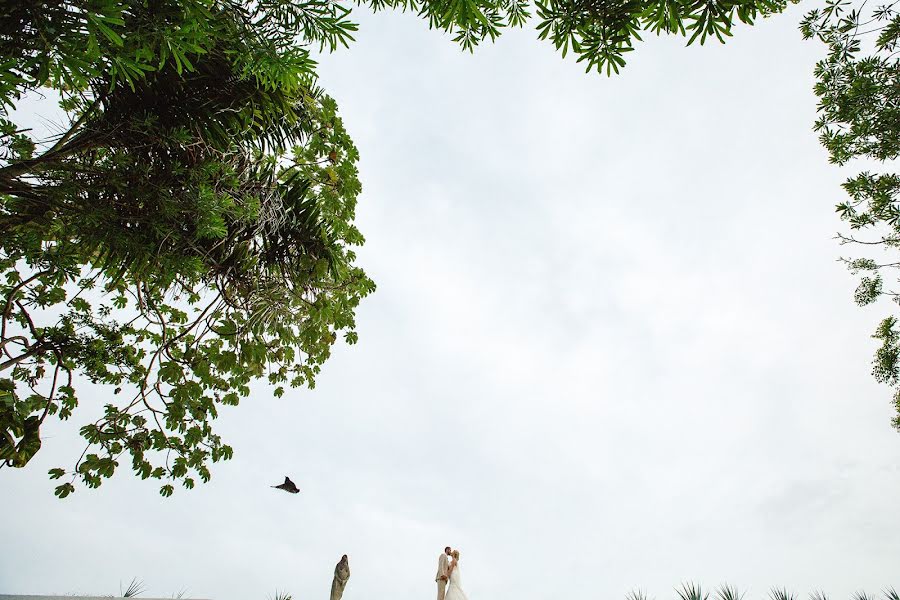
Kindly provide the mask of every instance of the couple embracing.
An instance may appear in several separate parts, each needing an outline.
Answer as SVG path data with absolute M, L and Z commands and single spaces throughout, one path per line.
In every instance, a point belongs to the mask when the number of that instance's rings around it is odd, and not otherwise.
M 459 562 L 460 554 L 458 550 L 453 550 L 448 546 L 439 557 L 438 569 L 436 579 L 438 589 L 437 600 L 468 600 L 466 595 L 461 588 Z

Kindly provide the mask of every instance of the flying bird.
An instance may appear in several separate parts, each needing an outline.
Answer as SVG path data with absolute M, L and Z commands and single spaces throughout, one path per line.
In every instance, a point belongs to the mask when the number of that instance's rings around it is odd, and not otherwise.
M 290 493 L 295 494 L 300 491 L 298 487 L 286 476 L 284 481 L 285 482 L 279 485 L 274 486 L 270 486 L 274 488 L 283 490 Z

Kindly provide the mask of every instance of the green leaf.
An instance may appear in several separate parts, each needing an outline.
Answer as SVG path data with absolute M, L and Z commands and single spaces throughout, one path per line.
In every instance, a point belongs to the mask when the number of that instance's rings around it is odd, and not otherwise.
M 61 499 L 65 498 L 69 495 L 75 491 L 74 485 L 70 483 L 66 483 L 56 487 L 54 493 L 57 497 Z
M 88 18 L 92 25 L 97 29 L 111 42 L 118 46 L 124 46 L 124 41 L 121 36 L 108 26 L 101 20 L 90 14 Z

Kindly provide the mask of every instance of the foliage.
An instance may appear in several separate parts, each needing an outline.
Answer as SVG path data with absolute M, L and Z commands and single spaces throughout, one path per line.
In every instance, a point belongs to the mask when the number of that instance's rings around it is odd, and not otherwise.
M 809 11 L 800 27 L 805 38 L 815 38 L 825 43 L 828 49 L 827 56 L 817 64 L 815 92 L 819 98 L 818 119 L 815 126 L 832 162 L 842 166 L 859 159 L 877 163 L 879 172 L 867 170 L 847 179 L 843 186 L 849 198 L 837 206 L 837 212 L 851 230 L 838 236 L 842 243 L 858 248 L 869 256 L 844 259 L 851 271 L 862 276 L 853 298 L 863 307 L 886 297 L 900 304 L 900 294 L 885 286 L 885 276 L 890 282 L 896 280 L 890 273 L 900 267 L 897 251 L 900 246 L 900 175 L 891 170 L 900 150 L 900 13 L 895 2 L 868 8 L 864 3 L 858 7 L 848 0 L 829 0 L 824 7 Z M 900 335 L 897 316 L 888 316 L 881 321 L 873 336 L 881 342 L 873 362 L 873 375 L 879 381 L 893 386 L 896 411 L 893 426 L 900 431 Z
M 675 589 L 677 600 L 702 600 L 709 597 L 709 593 L 703 591 L 701 585 L 688 582 Z M 728 584 L 724 584 L 715 590 L 715 600 L 738 600 L 744 597 L 744 593 L 739 591 L 737 587 Z M 768 594 L 768 600 L 792 600 L 796 598 L 795 594 L 784 588 L 773 587 Z M 646 600 L 648 596 L 642 589 L 636 589 L 626 594 L 625 600 Z M 882 591 L 882 600 L 900 600 L 900 596 L 894 588 L 887 588 Z M 855 593 L 850 600 L 876 600 L 876 596 L 861 591 Z M 815 591 L 809 594 L 809 600 L 828 600 L 827 596 L 821 591 Z
M 129 584 L 128 587 L 123 590 L 120 583 L 120 594 L 122 598 L 136 597 L 144 593 L 146 589 L 143 582 L 134 577 Z
M 752 24 L 759 18 L 782 12 L 790 0 L 535 0 L 534 5 L 524 0 L 356 0 L 377 10 L 391 8 L 412 11 L 427 19 L 430 27 L 450 32 L 461 46 L 469 51 L 486 39 L 495 40 L 505 27 L 520 27 L 536 14 L 539 39 L 548 40 L 565 56 L 570 52 L 577 56 L 577 61 L 586 63 L 586 71 L 617 73 L 626 64 L 625 55 L 633 50 L 636 41 L 641 41 L 644 32 L 688 37 L 688 46 L 698 40 L 701 44 L 713 37 L 724 43 L 737 22 Z
M 309 52 L 295 43 L 293 26 L 307 24 L 308 39 L 336 47 L 351 28 L 337 16 L 310 14 L 290 2 L 261 3 L 251 10 L 238 3 L 166 1 L 148 4 L 109 1 L 19 3 L 2 15 L 0 49 L 15 68 L 7 73 L 0 100 L 11 105 L 27 91 L 49 85 L 62 95 L 61 105 L 73 116 L 71 126 L 43 149 L 5 117 L 0 174 L 0 376 L 0 461 L 21 468 L 40 448 L 40 426 L 49 415 L 68 420 L 79 403 L 78 379 L 110 386 L 122 401 L 105 405 L 98 420 L 79 428 L 88 446 L 71 469 L 52 469 L 51 478 L 67 478 L 55 490 L 61 498 L 71 493 L 77 480 L 95 488 L 114 473 L 124 455 L 140 477 L 164 480 L 160 493 L 171 496 L 176 481 L 189 488 L 210 478 L 209 463 L 229 458 L 233 452 L 210 427 L 221 405 L 234 405 L 249 394 L 252 379 L 262 378 L 277 386 L 311 386 L 340 331 L 353 344 L 355 307 L 375 286 L 354 263 L 353 247 L 364 240 L 352 223 L 360 186 L 356 171 L 357 151 L 343 127 L 334 102 L 317 88 Z
M 790 592 L 785 588 L 777 588 L 773 587 L 770 591 L 769 596 L 770 600 L 796 600 L 794 594 Z
M 753 24 L 757 18 L 781 12 L 786 8 L 787 2 L 783 0 L 716 0 L 710 1 L 680 0 L 536 0 L 537 14 L 541 20 L 538 26 L 541 39 L 548 39 L 565 55 L 570 49 L 578 56 L 578 60 L 587 62 L 587 69 L 606 70 L 607 74 L 616 73 L 625 65 L 624 55 L 633 50 L 634 42 L 641 40 L 641 32 L 687 36 L 689 45 L 698 40 L 702 44 L 711 36 L 723 43 L 732 35 L 732 28 L 736 22 Z
M 681 600 L 708 600 L 709 594 L 708 592 L 704 592 L 699 584 L 696 584 L 692 583 L 683 583 L 680 589 L 676 589 L 677 594 Z
M 744 594 L 735 587 L 727 584 L 722 584 L 716 591 L 715 596 L 717 600 L 742 600 Z

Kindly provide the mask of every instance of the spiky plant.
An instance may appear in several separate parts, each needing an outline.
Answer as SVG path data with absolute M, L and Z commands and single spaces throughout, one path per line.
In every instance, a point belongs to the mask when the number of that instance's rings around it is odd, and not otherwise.
M 146 591 L 143 581 L 136 578 L 133 578 L 126 589 L 123 591 L 120 583 L 120 592 L 123 598 L 129 598 L 138 596 Z
M 676 590 L 681 600 L 708 600 L 709 594 L 708 592 L 704 593 L 700 585 L 691 582 L 682 584 L 681 588 Z
M 744 593 L 740 592 L 737 587 L 727 584 L 723 584 L 716 590 L 715 597 L 718 600 L 742 600 Z
M 640 588 L 637 588 L 632 590 L 626 594 L 626 600 L 649 600 L 647 595 L 645 591 Z
M 709 600 L 709 592 L 703 592 L 701 585 L 692 582 L 688 582 L 675 589 L 679 600 Z M 745 594 L 736 587 L 729 584 L 723 584 L 715 590 L 714 600 L 742 600 Z M 768 600 L 796 600 L 796 595 L 785 588 L 772 587 L 768 595 Z M 648 594 L 640 588 L 636 588 L 626 594 L 625 600 L 648 600 Z M 882 590 L 882 600 L 900 600 L 900 595 L 893 586 Z M 852 595 L 850 600 L 878 600 L 877 597 L 864 591 L 858 591 Z M 821 589 L 809 593 L 809 600 L 829 600 L 827 595 Z
M 795 597 L 793 593 L 786 590 L 786 588 L 777 588 L 773 587 L 770 591 L 769 596 L 770 600 L 795 600 Z

